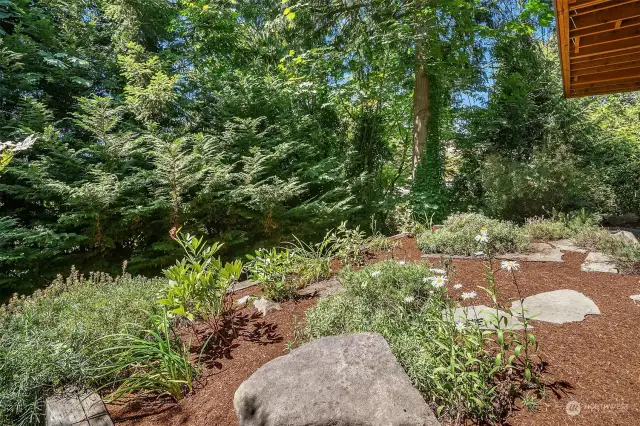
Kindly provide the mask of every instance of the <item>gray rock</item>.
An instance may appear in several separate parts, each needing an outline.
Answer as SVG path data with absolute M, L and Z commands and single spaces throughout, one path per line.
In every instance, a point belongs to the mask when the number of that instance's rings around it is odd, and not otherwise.
M 635 224 L 639 223 L 640 219 L 637 215 L 632 213 L 621 215 L 615 216 L 617 215 L 607 215 L 603 216 L 603 223 L 614 226 L 620 226 L 630 224 Z
M 251 287 L 259 285 L 259 282 L 250 280 L 246 280 L 248 281 L 237 282 L 233 283 L 229 288 L 228 292 L 231 293 L 235 292 Z
M 113 426 L 113 423 L 100 396 L 94 392 L 90 392 L 78 393 L 74 392 L 72 393 L 56 395 L 46 399 L 45 416 L 45 426 Z
M 339 280 L 333 278 L 328 280 L 318 282 L 310 285 L 298 291 L 298 295 L 305 297 L 315 297 L 313 296 L 326 297 L 335 294 L 341 293 L 345 290 Z
M 573 241 L 566 239 L 562 239 L 564 240 L 559 240 L 550 242 L 551 245 L 562 251 L 580 253 L 585 253 L 588 251 L 575 245 Z
M 623 230 L 619 230 L 617 231 L 612 231 L 611 233 L 612 237 L 613 237 L 624 243 L 630 244 L 632 245 L 636 245 L 640 244 L 633 233 L 628 231 Z
M 531 243 L 532 253 L 508 253 L 496 256 L 497 259 L 526 261 L 531 262 L 555 262 L 559 263 L 564 261 L 562 259 L 563 253 L 559 248 L 547 243 Z
M 610 273 L 617 274 L 618 272 L 617 266 L 615 265 L 610 257 L 602 253 L 598 252 L 590 252 L 585 259 L 581 266 L 581 270 L 585 272 L 595 272 Z
M 640 303 L 640 295 L 633 295 L 629 297 L 635 302 L 638 303 Z
M 496 311 L 496 309 L 488 307 L 484 305 L 475 305 L 477 306 L 462 307 L 456 308 L 453 313 L 454 321 L 473 322 L 477 324 L 481 329 L 490 330 L 496 329 L 495 323 L 498 317 L 501 321 L 500 326 L 502 329 L 521 330 L 525 327 L 517 316 L 513 316 L 501 310 Z M 449 318 L 449 311 L 443 311 L 443 318 Z M 533 328 L 530 324 L 528 328 Z M 504 321 L 506 318 L 506 325 Z
M 600 311 L 596 304 L 582 293 L 572 290 L 558 290 L 539 294 L 525 298 L 523 303 L 526 317 L 533 320 L 560 324 L 583 321 L 586 315 L 600 315 Z M 519 301 L 512 302 L 512 307 L 519 310 L 521 305 Z
M 381 425 L 414 426 L 435 426 L 440 424 L 393 355 L 387 343 L 381 335 L 372 332 L 354 335 L 326 337 L 304 345 L 285 355 L 267 363 L 239 386 L 234 397 L 234 406 L 241 426 L 376 426 Z
M 263 297 L 253 302 L 253 306 L 264 316 L 269 312 L 276 310 L 281 310 L 281 306 L 277 303 Z

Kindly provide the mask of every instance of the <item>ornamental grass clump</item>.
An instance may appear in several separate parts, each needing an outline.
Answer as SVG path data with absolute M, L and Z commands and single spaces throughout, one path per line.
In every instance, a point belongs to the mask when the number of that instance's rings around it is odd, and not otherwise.
M 480 229 L 491 229 L 491 236 L 486 247 L 496 254 L 511 252 L 523 252 L 530 249 L 530 239 L 526 232 L 511 222 L 491 219 L 477 213 L 466 213 L 451 215 L 444 223 L 442 228 L 423 232 L 418 238 L 418 245 L 424 253 L 439 253 L 451 255 L 462 255 L 471 256 L 478 253 L 478 242 L 476 238 Z
M 477 422 L 496 423 L 505 419 L 511 411 L 515 396 L 530 388 L 536 388 L 536 371 L 532 360 L 537 347 L 528 330 L 522 333 L 506 328 L 498 317 L 491 319 L 489 329 L 481 329 L 479 323 L 456 310 L 462 301 L 477 298 L 478 292 L 463 288 L 463 284 L 451 284 L 456 275 L 449 261 L 442 270 L 430 268 L 423 264 L 402 264 L 392 260 L 365 267 L 359 271 L 345 270 L 340 278 L 347 291 L 320 301 L 316 307 L 307 313 L 307 323 L 304 333 L 307 338 L 314 339 L 325 336 L 365 332 L 377 332 L 384 336 L 398 360 L 413 382 L 442 419 L 455 424 L 462 424 L 468 420 Z M 491 240 L 491 233 L 477 231 L 472 240 L 478 245 L 487 245 Z M 488 292 L 492 292 L 497 306 L 497 292 L 489 275 Z M 516 264 L 508 266 L 515 274 Z M 476 242 L 476 235 L 483 236 Z

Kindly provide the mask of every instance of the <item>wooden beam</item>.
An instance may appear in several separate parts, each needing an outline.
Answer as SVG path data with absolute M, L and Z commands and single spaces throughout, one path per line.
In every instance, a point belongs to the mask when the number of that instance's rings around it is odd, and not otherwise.
M 640 17 L 624 20 L 619 20 L 612 23 L 608 23 L 596 26 L 583 29 L 570 29 L 570 37 L 582 37 L 609 32 L 618 29 L 632 27 L 640 25 Z M 620 26 L 618 27 L 618 23 Z
M 573 2 L 570 2 L 570 9 L 571 11 L 575 11 L 586 8 L 612 2 L 612 0 L 577 0 Z
M 570 16 L 575 17 L 592 13 L 608 13 L 611 8 L 622 6 L 622 5 L 636 2 L 638 0 L 609 0 L 609 1 L 588 7 L 574 10 L 570 10 Z
M 633 27 L 629 27 L 622 29 L 614 30 L 609 32 L 596 34 L 588 36 L 577 37 L 575 38 L 580 40 L 580 47 L 584 47 L 607 43 L 624 39 L 636 37 L 640 34 L 640 26 L 635 26 Z
M 597 67 L 593 67 L 584 69 L 572 70 L 570 75 L 575 77 L 586 76 L 615 71 L 619 71 L 636 68 L 640 68 L 640 59 L 635 55 L 636 60 L 624 63 L 619 63 L 611 65 L 605 65 Z
M 589 13 L 570 17 L 571 28 L 582 29 L 601 25 L 609 23 L 614 23 L 619 20 L 640 17 L 640 2 L 636 1 L 624 3 L 609 8 L 605 11 L 598 11 L 594 13 Z
M 572 88 L 585 87 L 593 87 L 592 84 L 600 83 L 623 82 L 635 82 L 640 81 L 640 68 L 635 68 L 619 71 L 618 70 L 590 75 L 582 76 L 579 81 L 572 84 Z
M 596 57 L 576 58 L 571 58 L 570 64 L 570 69 L 580 69 L 603 65 L 625 62 L 637 59 L 640 54 L 640 46 L 633 49 L 612 54 L 601 58 Z
M 640 34 L 627 38 L 581 48 L 580 53 L 576 53 L 575 50 L 570 50 L 571 58 L 579 59 L 586 57 L 606 55 L 613 53 L 626 51 L 632 49 L 634 49 L 640 46 Z
M 563 89 L 565 96 L 569 96 L 570 92 L 570 60 L 569 23 L 567 17 L 569 11 L 568 0 L 554 0 L 556 5 L 556 17 L 558 37 L 558 42 L 561 64 L 563 83 Z

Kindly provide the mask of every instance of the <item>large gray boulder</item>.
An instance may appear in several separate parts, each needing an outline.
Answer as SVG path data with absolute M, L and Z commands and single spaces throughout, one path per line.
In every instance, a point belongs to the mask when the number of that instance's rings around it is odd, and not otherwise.
M 393 355 L 386 341 L 380 334 L 364 333 L 353 335 L 326 337 L 304 345 L 288 354 L 271 361 L 258 370 L 237 389 L 234 399 L 234 406 L 241 426 L 400 426 L 432 426 L 439 425 L 434 415 Z

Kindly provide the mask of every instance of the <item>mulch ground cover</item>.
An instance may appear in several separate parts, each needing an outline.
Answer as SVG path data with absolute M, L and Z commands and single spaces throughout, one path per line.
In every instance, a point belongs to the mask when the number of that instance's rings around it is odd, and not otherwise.
M 586 273 L 579 270 L 585 254 L 565 253 L 563 263 L 523 263 L 517 275 L 523 297 L 554 290 L 570 289 L 582 292 L 596 303 L 601 312 L 601 316 L 589 316 L 582 322 L 559 325 L 533 321 L 534 333 L 540 345 L 540 356 L 545 367 L 542 378 L 546 386 L 546 395 L 534 411 L 520 407 L 506 424 L 546 426 L 569 425 L 640 425 L 640 342 L 638 328 L 640 321 L 640 308 L 628 296 L 640 293 L 640 276 Z M 282 310 L 271 312 L 264 318 L 252 308 L 245 307 L 236 313 L 237 337 L 229 336 L 230 344 L 207 349 L 203 358 L 203 371 L 194 392 L 178 403 L 162 398 L 133 398 L 123 404 L 108 406 L 114 420 L 119 425 L 238 425 L 233 406 L 233 395 L 238 386 L 256 370 L 270 360 L 287 353 L 288 344 L 294 340 L 294 328 L 304 322 L 305 311 L 315 304 L 314 298 L 281 303 Z M 490 300 L 477 286 L 486 286 L 484 263 L 478 260 L 453 260 L 454 276 L 450 285 L 460 283 L 464 287 L 450 292 L 453 297 L 459 297 L 462 292 L 476 291 L 478 296 L 464 304 L 490 304 Z M 424 261 L 414 238 L 399 239 L 393 252 L 367 256 L 367 264 L 390 258 L 408 261 Z M 519 298 L 506 272 L 500 271 L 495 276 L 504 304 Z M 211 332 L 206 324 L 198 324 L 195 331 L 203 337 Z M 236 297 L 259 292 L 254 288 L 238 293 Z M 430 259 L 435 266 L 439 259 Z

